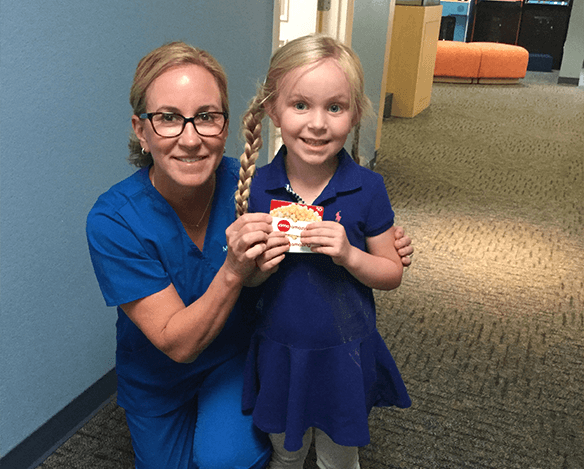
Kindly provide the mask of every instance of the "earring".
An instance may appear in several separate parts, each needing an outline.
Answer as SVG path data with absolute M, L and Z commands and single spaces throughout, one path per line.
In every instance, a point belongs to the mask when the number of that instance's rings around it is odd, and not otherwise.
M 145 156 L 145 154 L 146 156 L 148 152 L 146 152 L 144 148 L 141 148 L 141 154 Z

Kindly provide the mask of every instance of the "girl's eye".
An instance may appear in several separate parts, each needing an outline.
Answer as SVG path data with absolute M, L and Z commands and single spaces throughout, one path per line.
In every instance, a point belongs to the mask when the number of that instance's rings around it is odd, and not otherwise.
M 294 105 L 294 106 L 296 110 L 298 110 L 302 111 L 307 109 L 307 105 L 306 104 L 302 102 L 299 102 Z
M 333 113 L 337 113 L 341 111 L 342 110 L 341 106 L 337 104 L 334 104 L 329 107 L 329 111 Z

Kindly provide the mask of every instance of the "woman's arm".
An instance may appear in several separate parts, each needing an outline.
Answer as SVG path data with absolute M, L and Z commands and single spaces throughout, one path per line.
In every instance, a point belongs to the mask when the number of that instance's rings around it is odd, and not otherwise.
M 379 235 L 366 238 L 367 252 L 361 250 L 351 245 L 348 240 L 343 226 L 339 223 L 326 221 L 309 224 L 302 233 L 302 242 L 317 245 L 312 247 L 313 252 L 330 255 L 335 263 L 344 267 L 356 278 L 367 287 L 383 290 L 390 290 L 396 288 L 400 285 L 403 271 L 402 261 L 395 248 L 395 231 L 394 227 Z
M 121 305 L 121 308 L 155 346 L 175 361 L 185 363 L 194 361 L 201 352 L 212 342 L 222 329 L 236 302 L 246 279 L 256 268 L 256 258 L 264 252 L 268 236 L 271 229 L 269 214 L 245 214 L 234 222 L 226 231 L 228 252 L 226 260 L 204 294 L 192 304 L 185 306 L 172 284 L 163 290 L 150 296 Z

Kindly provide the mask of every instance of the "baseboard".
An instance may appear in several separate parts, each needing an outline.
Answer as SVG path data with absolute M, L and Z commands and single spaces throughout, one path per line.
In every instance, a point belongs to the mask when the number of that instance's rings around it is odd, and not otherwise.
M 393 93 L 386 93 L 384 104 L 383 117 L 385 119 L 389 119 L 391 116 L 392 103 L 393 97 Z
M 563 84 L 577 86 L 579 85 L 579 78 L 563 77 L 558 77 L 557 83 L 559 84 Z
M 32 434 L 8 453 L 7 455 L 0 459 L 0 469 L 33 469 L 39 465 L 101 409 L 105 405 L 110 402 L 117 389 L 117 377 L 114 369 L 112 369 Z

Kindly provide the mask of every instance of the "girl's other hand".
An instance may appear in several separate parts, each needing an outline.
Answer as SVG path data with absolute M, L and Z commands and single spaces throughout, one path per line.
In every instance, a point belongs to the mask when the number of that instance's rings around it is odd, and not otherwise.
M 409 236 L 406 235 L 404 229 L 400 226 L 396 226 L 395 233 L 395 247 L 401 259 L 401 261 L 404 266 L 408 266 L 411 264 L 414 250 L 413 246 L 410 245 L 412 241 Z
M 349 257 L 353 248 L 349 242 L 343 225 L 339 223 L 330 221 L 324 221 L 309 224 L 301 234 L 302 243 L 310 244 L 312 252 L 329 255 L 336 264 L 344 266 L 348 264 Z

